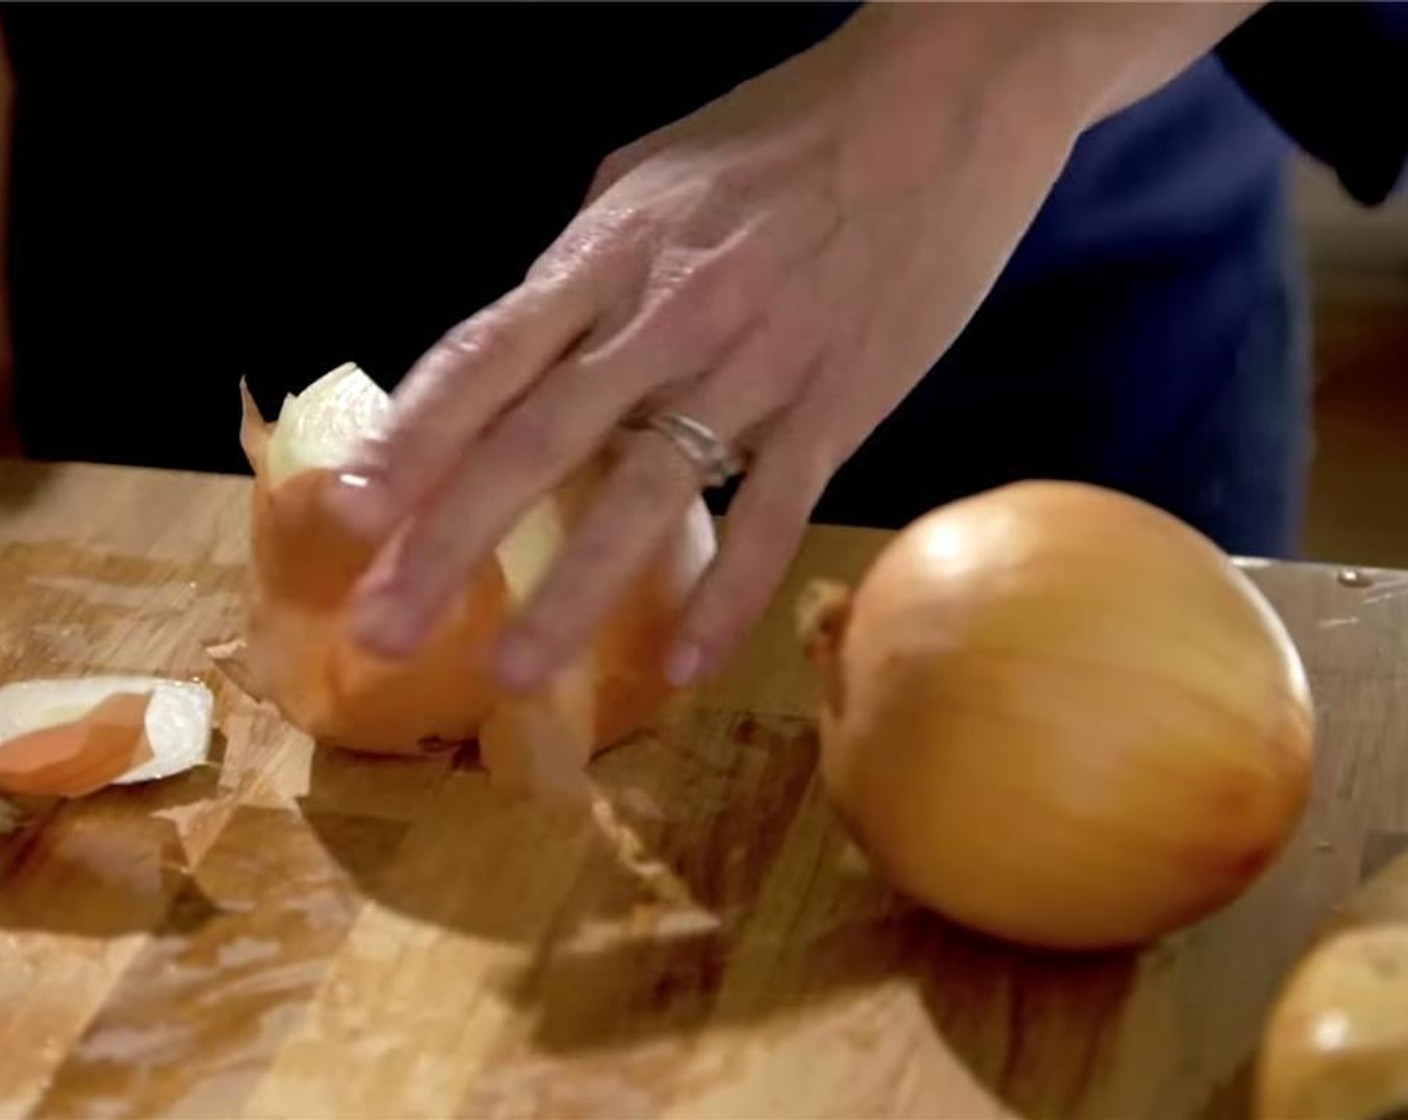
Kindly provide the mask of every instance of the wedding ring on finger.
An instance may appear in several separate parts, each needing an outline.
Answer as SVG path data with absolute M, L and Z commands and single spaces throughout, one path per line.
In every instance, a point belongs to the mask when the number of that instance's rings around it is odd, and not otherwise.
M 665 437 L 698 473 L 705 487 L 720 487 L 746 470 L 746 459 L 706 424 L 677 411 L 661 411 L 633 421 L 629 426 L 638 430 L 650 430 Z

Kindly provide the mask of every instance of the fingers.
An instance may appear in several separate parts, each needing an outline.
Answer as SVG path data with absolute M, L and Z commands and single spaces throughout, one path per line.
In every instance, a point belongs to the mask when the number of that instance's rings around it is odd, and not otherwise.
M 669 129 L 662 128 L 616 150 L 606 157 L 598 167 L 589 186 L 583 202 L 583 208 L 590 205 L 655 152 L 666 146 L 670 141 L 671 133 Z
M 542 685 L 558 667 L 586 644 L 681 519 L 698 493 L 699 482 L 693 466 L 660 435 L 645 432 L 632 436 L 600 499 L 592 505 L 572 535 L 565 551 L 524 614 L 512 627 L 499 647 L 496 669 L 507 686 L 527 691 Z
M 794 288 L 798 271 L 804 272 L 806 255 L 830 232 L 829 218 L 820 206 L 797 205 L 761 216 L 706 247 L 677 243 L 657 249 L 636 313 L 617 333 L 582 358 L 582 367 L 603 382 L 641 370 L 654 375 L 654 385 L 659 389 L 712 369 L 740 339 L 766 316 L 770 320 L 789 313 L 798 301 Z
M 591 391 L 575 367 L 562 367 L 534 392 L 534 407 L 516 408 L 494 425 L 456 467 L 449 481 L 407 520 L 396 549 L 383 549 L 354 592 L 351 622 L 354 638 L 370 651 L 392 658 L 412 656 L 431 632 L 438 617 L 471 572 L 483 562 L 532 503 L 559 484 L 601 444 L 602 438 L 644 392 L 623 380 Z
M 503 414 L 455 464 L 450 479 L 411 515 L 397 549 L 383 551 L 361 582 L 353 604 L 352 627 L 358 642 L 387 657 L 410 657 L 430 633 L 438 615 L 467 577 L 489 554 L 531 504 L 560 483 L 595 452 L 659 380 L 659 369 L 644 361 L 604 371 L 588 358 L 576 358 L 559 366 L 535 386 L 530 398 Z
M 606 487 L 575 533 L 554 570 L 505 639 L 500 651 L 499 672 L 507 684 L 524 689 L 535 687 L 590 640 L 645 565 L 656 555 L 698 494 L 699 480 L 694 467 L 661 435 L 644 433 L 632 438 Z M 751 567 L 762 558 L 762 583 L 777 582 L 767 569 L 773 552 L 781 550 L 783 569 L 795 541 L 790 525 L 800 534 L 827 472 L 816 464 L 805 430 L 792 438 L 784 427 L 780 444 L 771 441 L 736 499 L 721 564 L 700 588 L 711 599 L 729 596 L 756 575 Z M 795 316 L 787 315 L 752 335 L 715 376 L 667 406 L 701 422 L 735 448 L 748 444 L 750 435 L 788 404 L 804 380 L 811 349 L 796 342 Z M 689 631 L 689 643 L 673 653 L 667 674 L 681 685 L 712 662 L 713 657 L 767 600 L 768 587 L 750 588 L 728 617 L 738 621 L 716 629 L 700 626 Z
M 410 657 L 428 636 L 439 614 L 472 569 L 482 562 L 531 503 L 558 484 L 602 446 L 617 426 L 650 392 L 697 375 L 724 354 L 727 342 L 754 316 L 764 279 L 778 270 L 766 239 L 729 244 L 705 254 L 705 266 L 690 268 L 664 288 L 666 294 L 601 349 L 581 351 L 538 382 L 527 397 L 496 420 L 455 463 L 450 477 L 413 512 L 399 548 L 380 555 L 359 587 L 352 616 L 354 634 L 367 648 L 388 657 Z M 782 290 L 780 314 L 737 349 L 740 355 L 702 383 L 708 387 L 694 404 L 716 419 L 726 439 L 791 391 L 787 369 L 805 361 L 807 338 L 780 354 L 778 339 L 793 339 L 806 276 L 803 270 Z M 622 509 L 606 519 L 622 518 L 628 527 L 615 547 L 618 556 L 638 523 L 648 519 L 657 541 L 663 531 L 649 510 L 663 509 L 667 496 L 654 491 L 661 478 L 685 479 L 672 459 L 668 468 L 647 467 L 631 487 L 633 462 L 623 467 Z M 573 599 L 580 604 L 602 595 L 596 587 L 582 583 Z M 690 491 L 681 488 L 674 506 L 682 510 Z M 419 411 L 422 422 L 433 422 L 433 412 Z M 407 440 L 401 454 L 410 454 L 415 442 Z M 456 413 L 462 431 L 466 412 Z M 651 538 L 643 526 L 639 543 Z M 472 427 L 483 427 L 477 412 Z
M 811 513 L 835 465 L 800 410 L 790 414 L 773 434 L 730 506 L 720 550 L 691 599 L 678 628 L 676 641 L 667 661 L 666 674 L 674 685 L 684 687 L 716 670 L 765 611 L 783 579 L 805 533 Z
M 344 474 L 350 485 L 332 489 L 329 511 L 355 532 L 371 540 L 385 537 L 425 495 L 438 485 L 476 435 L 589 328 L 597 311 L 590 284 L 571 276 L 548 283 L 524 285 L 494 305 L 451 330 L 417 363 L 396 395 L 390 429 L 363 446 Z
M 589 640 L 679 524 L 701 488 L 697 469 L 665 436 L 646 430 L 621 441 L 622 452 L 605 485 L 573 534 L 559 562 L 501 644 L 498 669 L 506 684 L 526 690 L 538 686 Z M 779 384 L 747 375 L 752 369 L 737 363 L 692 392 L 667 405 L 701 423 L 732 446 L 739 447 L 747 431 L 779 406 Z
M 809 252 L 830 237 L 836 216 L 822 197 L 763 211 L 718 242 L 636 245 L 640 222 L 627 214 L 570 229 L 519 290 L 451 333 L 418 363 L 398 397 L 391 429 L 349 468 L 332 511 L 355 531 L 374 540 L 397 534 L 395 548 L 384 548 L 361 582 L 352 604 L 352 633 L 370 651 L 394 658 L 413 656 L 470 572 L 482 563 L 525 510 L 598 450 L 636 405 L 653 393 L 695 379 L 723 359 L 725 366 L 703 380 L 690 412 L 729 438 L 775 410 L 793 391 L 789 373 L 805 367 L 819 326 L 802 329 L 811 275 Z M 659 435 L 640 440 L 654 451 L 627 456 L 562 563 L 563 576 L 545 602 L 568 602 L 540 643 L 523 638 L 523 672 L 560 662 L 603 615 L 699 487 Z M 587 332 L 606 340 L 593 347 Z M 532 616 L 542 626 L 547 609 Z
M 329 497 L 330 512 L 354 532 L 369 539 L 383 539 L 457 469 L 488 468 L 488 463 L 460 464 L 472 443 L 519 397 L 530 414 L 564 409 L 581 420 L 577 400 L 596 397 L 600 386 L 609 385 L 620 401 L 638 397 L 637 382 L 658 387 L 695 376 L 710 367 L 755 317 L 768 292 L 795 259 L 801 233 L 796 219 L 759 219 L 716 248 L 698 251 L 681 246 L 659 253 L 649 279 L 639 275 L 638 244 L 642 219 L 628 213 L 575 224 L 537 264 L 524 285 L 451 331 L 417 363 L 396 395 L 389 430 L 364 444 Z M 594 327 L 605 343 L 569 359 L 566 377 L 577 373 L 577 391 L 545 397 L 534 384 Z M 552 415 L 530 415 L 513 422 L 532 432 L 557 426 Z M 599 438 L 620 416 L 609 416 L 590 433 Z M 553 461 L 553 469 L 573 466 Z
M 497 670 L 506 684 L 526 691 L 542 685 L 563 662 L 588 643 L 637 575 L 663 545 L 697 495 L 698 479 L 681 455 L 660 438 L 646 433 L 636 442 L 612 478 L 608 490 L 583 521 L 555 569 L 501 645 Z M 690 600 L 663 670 L 672 683 L 683 688 L 716 669 L 764 612 L 787 571 L 834 465 L 806 423 L 782 424 L 733 500 L 721 550 Z M 684 403 L 680 410 L 694 417 L 709 415 L 702 407 Z

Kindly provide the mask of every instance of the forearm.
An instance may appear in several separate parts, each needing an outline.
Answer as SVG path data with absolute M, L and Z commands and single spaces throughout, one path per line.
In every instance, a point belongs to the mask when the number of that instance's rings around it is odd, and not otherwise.
M 913 161 L 938 123 L 952 118 L 955 102 L 962 118 L 993 123 L 1006 135 L 1005 152 L 1018 161 L 1024 148 L 1047 162 L 1054 147 L 1064 153 L 1083 130 L 1157 90 L 1212 48 L 1263 5 L 1259 2 L 1236 3 L 955 3 L 919 4 L 873 3 L 864 9 L 836 36 L 835 50 L 853 64 L 855 116 L 869 128 L 884 121 L 897 158 Z
M 1088 127 L 1155 92 L 1204 55 L 1264 5 L 1260 0 L 1254 2 L 1049 4 L 1049 58 L 1036 62 L 1033 72 L 1060 91 L 1062 104 L 1075 113 L 1083 128 Z

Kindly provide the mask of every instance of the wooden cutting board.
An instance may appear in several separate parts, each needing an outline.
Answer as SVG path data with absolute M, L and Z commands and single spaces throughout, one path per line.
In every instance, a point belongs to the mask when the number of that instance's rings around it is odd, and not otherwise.
M 856 530 L 815 529 L 775 610 L 725 680 L 667 714 L 656 729 L 606 756 L 592 771 L 640 848 L 626 851 L 593 820 L 495 800 L 471 760 L 373 761 L 320 750 L 218 681 L 201 650 L 239 622 L 248 490 L 244 479 L 85 467 L 0 465 L 0 678 L 103 671 L 200 676 L 218 689 L 217 761 L 159 786 L 108 790 L 75 804 L 27 804 L 28 821 L 0 844 L 0 1117 L 721 1117 L 1242 1116 L 1254 1047 L 1269 999 L 1324 913 L 1408 834 L 1408 575 L 1374 571 L 1346 583 L 1330 568 L 1267 565 L 1252 571 L 1289 623 L 1310 668 L 1322 715 L 1317 797 L 1291 850 L 1250 894 L 1219 916 L 1142 953 L 1069 958 L 1023 953 L 962 932 L 896 898 L 873 879 L 847 844 L 817 787 L 809 676 L 791 638 L 790 603 L 805 577 L 856 577 L 885 538 Z

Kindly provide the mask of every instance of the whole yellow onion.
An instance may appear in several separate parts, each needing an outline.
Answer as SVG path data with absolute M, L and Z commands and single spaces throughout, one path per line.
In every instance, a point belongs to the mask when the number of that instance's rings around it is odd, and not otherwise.
M 1262 595 L 1224 553 L 1181 521 L 1129 496 L 1082 484 L 1027 481 L 937 508 L 890 541 L 853 593 L 832 584 L 813 584 L 800 607 L 803 637 L 825 685 L 820 724 L 823 778 L 836 809 L 876 867 L 895 887 L 962 924 L 1011 941 L 1050 948 L 1093 949 L 1143 943 L 1205 916 L 1242 893 L 1278 854 L 1298 823 L 1310 786 L 1314 721 L 1308 684 L 1292 641 Z

